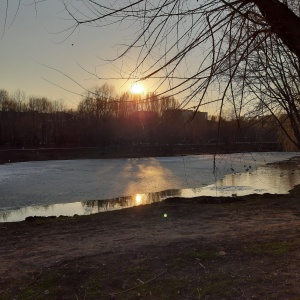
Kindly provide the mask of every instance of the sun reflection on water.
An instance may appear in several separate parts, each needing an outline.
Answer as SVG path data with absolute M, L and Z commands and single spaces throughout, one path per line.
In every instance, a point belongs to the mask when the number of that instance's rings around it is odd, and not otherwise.
M 21 221 L 25 219 L 29 216 L 59 216 L 61 215 L 68 216 L 97 213 L 158 202 L 162 201 L 169 197 L 182 197 L 211 196 L 227 196 L 251 194 L 276 193 L 286 193 L 296 185 L 300 183 L 300 161 L 295 159 L 278 165 L 267 165 L 259 168 L 254 172 L 228 174 L 222 179 L 217 181 L 213 184 L 197 188 L 179 189 L 175 189 L 145 194 L 138 194 L 132 193 L 133 196 L 118 197 L 113 199 L 101 200 L 89 200 L 72 203 L 65 203 L 49 205 L 39 205 L 24 207 L 17 209 L 4 211 L 0 211 L 0 222 L 6 222 Z M 142 171 L 146 172 L 150 169 L 143 169 Z M 164 218 L 168 217 L 165 213 Z
M 140 205 L 142 202 L 142 195 L 140 194 L 136 194 L 135 199 L 135 205 Z

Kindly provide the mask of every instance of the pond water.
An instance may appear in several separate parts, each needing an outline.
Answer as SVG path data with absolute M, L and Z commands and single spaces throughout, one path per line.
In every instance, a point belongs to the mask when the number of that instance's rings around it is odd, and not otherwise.
M 242 195 L 256 193 L 286 193 L 296 185 L 300 183 L 300 160 L 291 158 L 300 154 L 298 153 L 249 153 L 243 154 L 220 155 L 215 158 L 216 173 L 214 171 L 214 157 L 210 155 L 200 155 L 177 157 L 130 159 L 85 160 L 32 162 L 8 164 L 0 166 L 0 222 L 22 221 L 29 216 L 69 216 L 95 213 L 118 209 L 161 201 L 172 196 L 190 197 L 206 195 L 211 196 L 229 196 L 233 194 Z M 289 159 L 289 163 L 271 164 L 265 164 L 282 161 Z

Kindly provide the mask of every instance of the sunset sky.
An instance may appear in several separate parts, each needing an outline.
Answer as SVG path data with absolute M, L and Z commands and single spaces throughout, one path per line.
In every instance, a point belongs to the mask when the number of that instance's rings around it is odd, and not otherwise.
M 0 88 L 5 89 L 11 92 L 19 88 L 28 95 L 46 96 L 54 100 L 63 98 L 68 106 L 76 106 L 81 96 L 68 92 L 48 82 L 49 81 L 75 93 L 81 94 L 84 90 L 70 79 L 58 72 L 62 72 L 86 88 L 89 89 L 107 82 L 115 86 L 118 93 L 126 91 L 130 89 L 131 82 L 108 80 L 98 80 L 81 68 L 93 73 L 96 70 L 99 77 L 119 77 L 119 65 L 114 66 L 104 62 L 100 58 L 112 58 L 118 53 L 119 43 L 129 36 L 130 32 L 116 26 L 111 26 L 104 29 L 87 27 L 81 28 L 68 37 L 69 32 L 60 32 L 69 26 L 70 22 L 61 18 L 67 18 L 66 14 L 62 13 L 63 8 L 58 1 L 47 1 L 39 4 L 36 11 L 34 5 L 24 5 L 34 2 L 30 0 L 22 1 L 18 14 L 14 20 L 16 9 L 10 0 L 6 25 L 4 25 L 5 15 L 5 1 L 0 1 L 0 14 L 1 36 L 5 26 L 5 31 L 0 43 Z
M 120 78 L 120 70 L 125 75 L 134 69 L 138 53 L 133 52 L 124 60 L 111 64 L 102 59 L 112 59 L 121 53 L 122 48 L 121 44 L 130 43 L 135 37 L 140 28 L 127 23 L 121 25 L 115 24 L 101 28 L 88 26 L 84 26 L 72 33 L 67 30 L 74 23 L 67 14 L 60 0 L 43 1 L 37 2 L 36 8 L 33 0 L 22 0 L 16 18 L 17 5 L 18 1 L 9 1 L 7 17 L 5 17 L 6 1 L 0 2 L 0 46 L 0 88 L 5 89 L 11 92 L 19 89 L 25 92 L 27 96 L 45 96 L 52 100 L 64 99 L 65 106 L 76 107 L 85 88 L 89 90 L 106 83 L 114 85 L 118 94 L 129 91 L 133 81 L 119 80 L 113 80 L 108 78 Z M 169 88 L 165 85 L 156 90 L 157 86 L 153 79 L 143 83 L 146 92 L 160 92 Z M 190 69 L 198 66 L 194 62 L 184 66 L 185 69 L 179 71 L 180 76 L 189 75 Z M 88 72 L 92 73 L 96 72 L 98 76 L 106 79 L 100 80 Z M 194 105 L 199 101 L 195 99 L 189 104 Z M 185 95 L 175 97 L 181 101 Z M 207 111 L 207 106 L 201 109 Z M 195 55 L 202 55 L 199 51 Z M 134 74 L 137 78 L 140 74 Z

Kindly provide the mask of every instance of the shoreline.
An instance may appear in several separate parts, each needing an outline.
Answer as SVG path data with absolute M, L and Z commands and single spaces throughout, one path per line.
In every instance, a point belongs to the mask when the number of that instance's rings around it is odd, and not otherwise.
M 48 148 L 26 149 L 0 149 L 0 164 L 19 162 L 35 161 L 58 160 L 92 159 L 104 159 L 127 158 L 167 157 L 193 155 L 207 155 L 236 153 L 253 152 L 261 152 L 261 153 L 274 151 L 279 152 L 283 152 L 276 149 L 270 148 L 249 147 L 249 144 L 245 149 L 243 146 L 230 149 L 222 148 L 217 149 L 215 144 L 207 145 L 186 145 L 160 145 L 153 146 L 149 145 L 113 146 L 104 148 L 98 147 L 66 148 Z
M 172 198 L 160 203 L 91 215 L 66 218 L 31 219 L 26 222 L 0 224 L 0 253 L 2 261 L 0 267 L 0 299 L 7 299 L 188 299 L 229 299 L 269 299 L 270 295 L 275 299 L 296 299 L 300 294 L 300 258 L 298 250 L 300 246 L 300 184 L 287 195 L 251 195 L 232 198 L 203 197 L 190 199 Z
M 0 299 L 84 299 L 88 300 L 105 299 L 137 300 L 146 299 L 174 300 L 191 299 L 271 299 L 297 299 L 300 295 L 300 184 L 294 187 L 288 194 L 256 194 L 234 197 L 212 197 L 206 196 L 191 198 L 173 197 L 160 202 L 89 215 L 66 217 L 29 218 L 25 221 L 0 223 Z M 286 164 L 290 161 L 282 161 L 276 164 Z
M 0 164 L 8 163 L 36 161 L 59 160 L 95 159 L 101 159 L 136 158 L 159 157 L 166 157 L 188 155 L 209 154 L 205 152 L 200 152 L 198 148 L 193 148 L 181 151 L 179 149 L 170 151 L 167 147 L 147 147 L 127 146 L 125 147 L 109 147 L 105 148 L 97 147 L 73 148 L 52 148 L 30 149 L 16 149 L 0 150 Z
M 195 191 L 191 188 L 185 188 L 174 190 L 170 189 L 157 192 L 134 193 L 129 196 L 117 197 L 106 200 L 82 200 L 64 201 L 60 202 L 57 197 L 57 202 L 51 203 L 42 203 L 36 204 L 30 203 L 25 206 L 15 209 L 4 210 L 1 215 L 1 223 L 12 222 L 18 222 L 22 221 L 27 217 L 53 217 L 66 216 L 71 217 L 74 215 L 83 215 L 88 211 L 92 211 L 91 214 L 97 213 L 101 213 L 108 210 L 124 209 L 128 207 L 143 205 L 147 205 L 153 202 L 161 202 L 165 198 L 174 198 L 183 197 L 180 199 L 202 196 L 215 196 L 215 192 L 213 192 L 208 188 L 202 186 L 199 191 Z M 226 192 L 227 187 L 226 183 L 219 182 L 220 188 L 218 195 L 233 197 L 245 194 L 251 195 L 256 193 L 260 194 L 268 192 L 264 187 L 260 190 L 260 186 L 256 184 L 256 176 L 263 176 L 265 171 L 259 172 L 255 171 L 252 176 L 251 171 L 247 176 L 247 173 L 227 174 L 224 180 L 234 181 L 237 186 L 242 186 L 241 191 L 237 190 L 237 195 L 235 188 Z M 299 164 L 299 157 L 295 159 L 291 157 L 286 160 L 269 163 L 275 164 L 274 171 L 276 175 L 273 179 L 280 180 L 289 180 L 295 184 L 299 181 L 299 177 L 300 173 L 294 170 Z M 285 189 L 278 184 L 278 190 L 270 188 L 269 192 L 273 194 L 287 193 L 289 185 L 285 185 Z M 244 181 L 248 183 L 249 188 L 244 193 L 245 187 L 243 187 Z M 263 177 L 266 183 L 269 182 L 271 177 Z M 281 172 L 276 169 L 280 167 Z M 140 197 L 136 200 L 137 195 Z M 252 182 L 248 180 L 252 178 Z M 51 198 L 55 199 L 55 195 Z M 228 187 L 230 189 L 230 182 Z M 224 190 L 222 193 L 222 186 Z M 257 175 L 261 173 L 263 175 Z

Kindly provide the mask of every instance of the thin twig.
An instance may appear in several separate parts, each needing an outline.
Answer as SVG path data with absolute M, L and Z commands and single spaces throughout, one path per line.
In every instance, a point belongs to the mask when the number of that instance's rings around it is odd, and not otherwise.
M 166 272 L 169 269 L 165 269 L 164 271 L 160 273 L 155 277 L 147 281 L 145 281 L 145 282 L 133 287 L 120 292 L 108 294 L 111 296 L 113 296 L 117 295 L 122 294 L 135 289 L 140 287 L 153 281 Z

